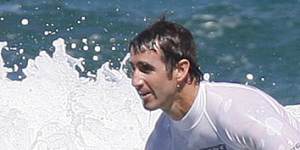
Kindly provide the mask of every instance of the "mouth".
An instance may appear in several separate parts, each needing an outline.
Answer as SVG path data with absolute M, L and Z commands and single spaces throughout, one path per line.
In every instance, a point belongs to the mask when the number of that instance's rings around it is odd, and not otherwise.
M 147 99 L 151 94 L 151 92 L 138 92 L 140 96 L 143 100 Z

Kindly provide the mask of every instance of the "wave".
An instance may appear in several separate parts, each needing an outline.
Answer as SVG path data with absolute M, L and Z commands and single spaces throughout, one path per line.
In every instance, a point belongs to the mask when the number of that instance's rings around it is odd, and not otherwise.
M 51 58 L 44 50 L 33 60 L 29 60 L 28 65 L 24 70 L 26 78 L 21 81 L 13 81 L 6 78 L 7 68 L 3 67 L 3 60 L 0 58 L 0 82 L 1 86 L 0 91 L 0 140 L 1 146 L 8 150 L 22 149 L 39 150 L 49 149 L 94 150 L 101 148 L 106 150 L 115 149 L 143 149 L 147 138 L 154 125 L 155 121 L 158 117 L 159 111 L 154 112 L 151 118 L 150 113 L 144 110 L 136 90 L 131 86 L 130 81 L 122 70 L 117 70 L 109 68 L 107 63 L 103 64 L 101 68 L 97 70 L 97 76 L 91 77 L 79 77 L 79 73 L 75 69 L 76 66 L 83 69 L 81 65 L 82 59 L 74 58 L 66 54 L 65 44 L 63 39 L 57 39 L 52 43 L 56 50 Z M 0 42 L 0 49 L 2 49 L 9 43 L 5 42 Z

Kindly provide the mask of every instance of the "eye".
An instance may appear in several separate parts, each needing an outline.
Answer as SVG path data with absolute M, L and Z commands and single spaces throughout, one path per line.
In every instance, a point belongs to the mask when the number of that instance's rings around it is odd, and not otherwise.
M 151 72 L 152 71 L 154 71 L 154 67 L 151 65 L 147 63 L 143 62 L 142 62 L 138 64 L 138 67 L 140 71 L 147 74 Z

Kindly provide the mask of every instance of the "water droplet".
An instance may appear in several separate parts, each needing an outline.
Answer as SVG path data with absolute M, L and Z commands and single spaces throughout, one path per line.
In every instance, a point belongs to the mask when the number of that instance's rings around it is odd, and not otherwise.
M 21 54 L 23 54 L 24 50 L 25 49 L 20 49 L 19 52 Z
M 87 44 L 87 40 L 88 42 L 87 38 L 83 38 L 82 41 L 83 43 Z
M 17 64 L 14 64 L 14 69 L 12 70 L 17 71 L 18 69 L 19 68 Z
M 7 68 L 7 72 L 13 72 L 12 68 Z M 7 64 L 9 64 L 8 62 Z
M 100 52 L 101 48 L 101 47 L 97 45 L 97 47 L 96 45 L 94 49 L 96 52 Z
M 76 47 L 76 43 L 72 43 L 71 46 L 72 49 L 75 49 Z
M 87 51 L 88 50 L 88 46 L 84 45 L 86 46 L 83 46 L 83 50 Z
M 51 32 L 52 31 L 44 31 L 44 35 L 49 35 Z
M 28 25 L 29 24 L 29 20 L 25 18 L 24 17 L 21 21 L 21 24 L 24 25 Z
M 249 80 L 253 80 L 254 78 L 255 77 L 251 74 L 249 72 L 246 76 L 247 79 Z
M 93 56 L 93 60 L 96 61 L 100 60 L 99 59 L 99 57 L 97 56 Z
M 210 74 L 208 73 L 204 73 L 203 78 L 205 79 L 203 80 L 209 81 L 210 77 Z
M 115 38 L 111 38 L 110 41 L 110 43 L 115 43 L 116 41 L 116 39 Z

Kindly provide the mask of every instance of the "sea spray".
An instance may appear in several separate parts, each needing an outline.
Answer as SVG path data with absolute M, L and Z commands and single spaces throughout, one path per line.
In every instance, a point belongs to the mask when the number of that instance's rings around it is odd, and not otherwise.
M 35 150 L 58 149 L 81 150 L 90 150 L 103 149 L 107 150 L 124 149 L 143 149 L 148 136 L 160 112 L 158 111 L 152 113 L 150 123 L 149 122 L 148 112 L 144 110 L 136 90 L 130 85 L 130 80 L 122 71 L 122 67 L 118 70 L 112 69 L 105 63 L 97 72 L 96 79 L 89 77 L 79 77 L 79 73 L 75 70 L 75 66 L 84 69 L 81 65 L 82 59 L 74 58 L 66 54 L 64 39 L 57 39 L 52 43 L 56 50 L 51 58 L 46 52 L 42 51 L 34 60 L 30 59 L 26 68 L 23 71 L 27 77 L 21 81 L 13 81 L 6 78 L 6 69 L 3 65 L 2 59 L 0 59 L 0 130 L 0 139 L 1 147 L 7 150 L 26 149 Z M 6 41 L 0 44 L 0 49 L 6 46 Z

